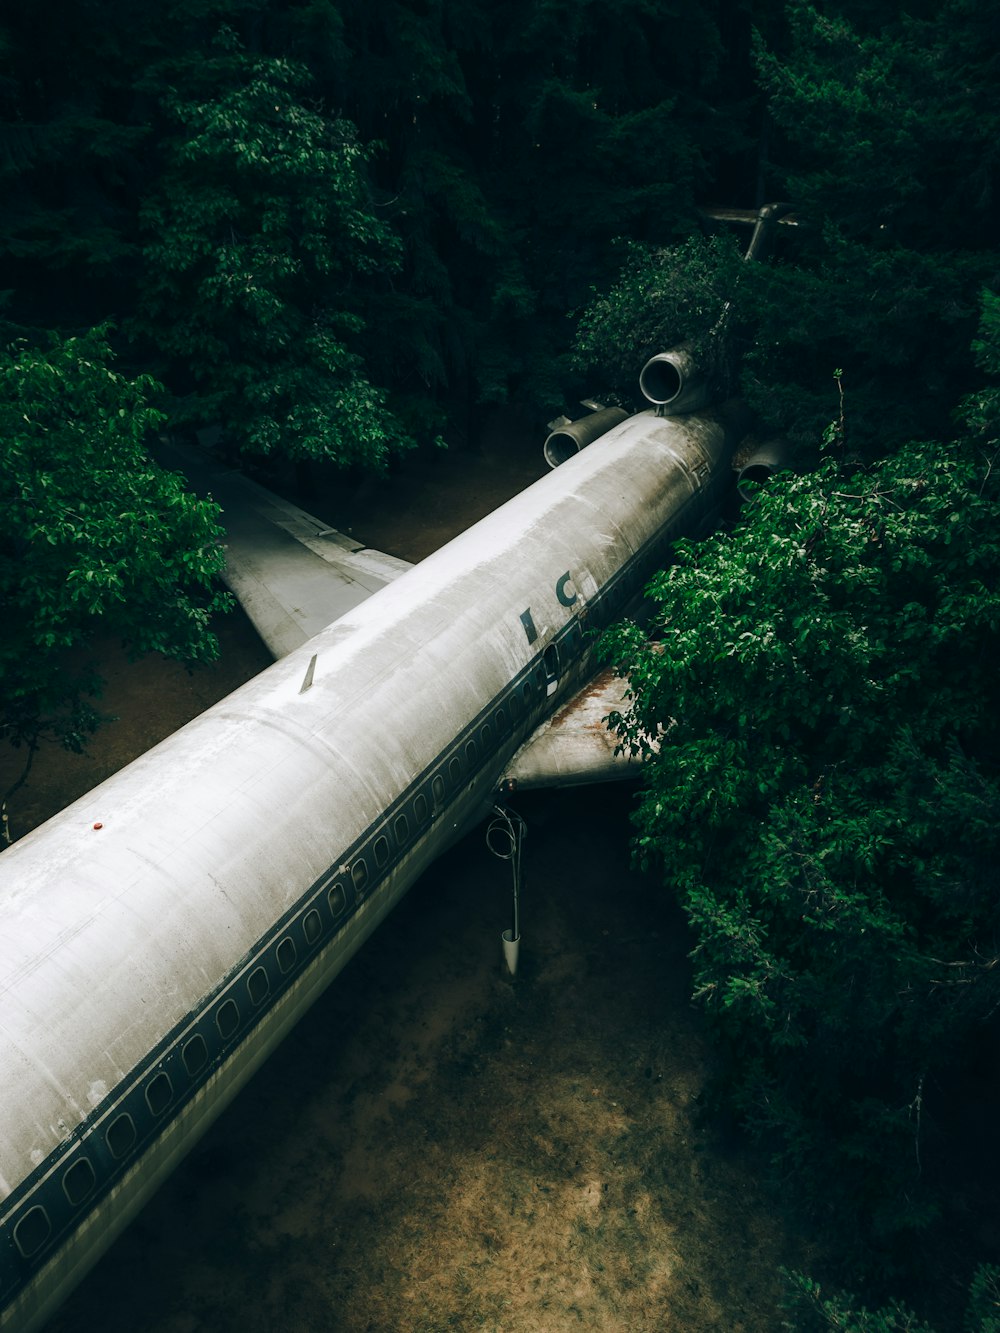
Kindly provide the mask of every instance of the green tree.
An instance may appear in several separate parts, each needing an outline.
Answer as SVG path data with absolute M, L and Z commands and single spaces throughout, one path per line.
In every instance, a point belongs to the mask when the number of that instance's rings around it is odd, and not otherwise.
M 739 530 L 679 549 L 677 563 L 651 583 L 656 640 L 632 624 L 610 633 L 606 650 L 630 680 L 631 700 L 613 720 L 622 743 L 647 758 L 637 825 L 636 855 L 680 897 L 695 931 L 695 994 L 731 1051 L 731 1098 L 817 1208 L 836 1205 L 861 1239 L 885 1245 L 934 1216 L 941 1182 L 941 1109 L 949 1074 L 964 1068 L 1000 999 L 1000 776 L 997 764 L 1000 693 L 994 664 L 1000 623 L 1000 502 L 994 456 L 963 442 L 911 444 L 871 470 L 849 470 L 830 460 L 812 475 L 778 480 L 759 494 Z
M 746 266 L 731 237 L 695 237 L 679 245 L 656 248 L 630 243 L 617 281 L 604 293 L 594 295 L 578 321 L 575 342 L 575 362 L 587 374 L 596 393 L 634 409 L 648 407 L 638 389 L 638 374 L 649 357 L 685 343 L 715 379 L 719 397 L 731 392 L 736 383 L 740 350 L 733 335 L 745 316 L 744 282 Z
M 978 381 L 969 351 L 981 284 L 996 286 L 995 201 L 1000 141 L 995 14 L 986 0 L 950 0 L 934 6 L 871 5 L 815 6 L 807 0 L 788 0 L 786 23 L 757 36 L 758 71 L 773 129 L 767 187 L 771 195 L 794 200 L 801 225 L 789 259 L 754 274 L 758 324 L 743 380 L 755 404 L 770 403 L 772 419 L 806 436 L 818 433 L 827 413 L 828 368 L 840 365 L 852 387 L 852 448 L 871 458 L 912 437 L 944 433 L 957 400 Z
M 138 254 L 137 207 L 155 156 L 151 142 L 150 104 L 136 93 L 136 79 L 150 57 L 153 27 L 147 14 L 116 0 L 52 0 L 52 4 L 8 6 L 0 19 L 0 190 L 5 204 L 0 215 L 0 288 L 15 289 L 16 315 L 23 323 L 85 325 L 107 316 L 128 302 Z
M 786 1309 L 791 1318 L 784 1321 L 782 1327 L 796 1333 L 935 1333 L 934 1328 L 897 1300 L 872 1311 L 847 1294 L 825 1294 L 818 1283 L 800 1274 L 788 1274 L 789 1297 Z M 970 1285 L 962 1327 L 964 1333 L 1000 1333 L 1000 1269 L 993 1265 L 980 1265 Z
M 699 314 L 730 302 L 726 351 L 738 375 L 739 391 L 767 425 L 806 447 L 818 438 L 836 402 L 829 369 L 841 366 L 852 393 L 851 452 L 866 460 L 881 456 L 909 439 L 947 432 L 955 406 L 979 381 L 969 346 L 978 313 L 980 288 L 998 286 L 994 217 L 1000 135 L 994 14 L 984 0 L 955 0 L 915 15 L 897 5 L 817 7 L 804 0 L 790 0 L 782 14 L 762 12 L 765 29 L 755 37 L 758 80 L 771 132 L 760 184 L 768 199 L 793 201 L 797 227 L 783 227 L 772 260 L 734 273 L 731 258 L 708 243 L 634 244 L 649 239 L 636 232 L 617 284 L 598 288 L 580 322 L 577 359 L 612 376 L 619 396 L 629 391 L 655 336 L 666 345 L 695 318 L 696 332 L 715 316 Z
M 44 349 L 20 343 L 5 350 L 0 367 L 0 597 L 3 632 L 0 648 L 0 738 L 26 751 L 25 779 L 35 749 L 46 738 L 78 751 L 101 720 L 95 706 L 102 684 L 85 651 L 96 633 L 115 633 L 135 655 L 156 651 L 192 664 L 212 660 L 218 652 L 209 619 L 231 602 L 216 580 L 224 564 L 217 506 L 186 494 L 181 476 L 161 470 L 147 455 L 148 436 L 164 418 L 151 401 L 159 388 L 146 375 L 130 380 L 113 369 L 105 331 L 99 328 L 83 337 L 52 341 Z
M 161 68 L 158 78 L 183 75 L 182 86 L 163 95 L 176 127 L 167 144 L 165 173 L 142 210 L 147 236 L 138 328 L 170 361 L 175 385 L 188 375 L 195 395 L 178 409 L 181 419 L 223 423 L 230 438 L 245 452 L 380 466 L 387 454 L 411 443 L 368 378 L 353 343 L 364 323 L 351 284 L 395 264 L 395 239 L 372 213 L 362 170 L 367 155 L 347 121 L 331 118 L 314 102 L 308 71 L 288 59 L 247 53 L 233 32 L 223 27 L 209 53 Z
M 363 140 L 385 140 L 386 150 L 371 167 L 404 248 L 404 274 L 396 289 L 377 292 L 371 328 L 405 331 L 408 354 L 400 357 L 394 338 L 384 339 L 380 354 L 409 391 L 477 404 L 517 399 L 553 406 L 572 377 L 566 364 L 566 310 L 581 307 L 591 286 L 610 280 L 616 264 L 611 241 L 622 236 L 662 243 L 683 236 L 695 225 L 694 194 L 710 187 L 718 159 L 745 149 L 745 98 L 732 92 L 732 71 L 720 29 L 729 7 L 683 3 L 664 13 L 639 0 L 598 5 L 592 0 L 553 0 L 504 6 L 399 0 L 375 7 L 349 2 L 310 6 L 308 34 L 297 47 L 325 88 L 337 88 Z
M 692 229 L 694 196 L 714 189 L 720 166 L 746 159 L 757 133 L 748 131 L 749 11 L 686 0 L 666 13 L 641 0 L 549 0 L 503 7 L 438 0 L 315 0 L 304 6 L 265 0 L 193 0 L 136 14 L 115 1 L 55 0 L 44 12 L 27 5 L 0 19 L 0 179 L 7 204 L 0 225 L 0 287 L 14 289 L 13 313 L 21 323 L 80 328 L 112 314 L 122 325 L 141 307 L 142 356 L 194 412 L 229 412 L 240 443 L 309 455 L 325 440 L 330 452 L 377 460 L 404 435 L 436 435 L 446 406 L 462 420 L 473 407 L 512 398 L 550 408 L 568 388 L 565 314 L 613 276 L 615 236 L 666 244 Z M 385 386 L 392 414 L 373 385 Z

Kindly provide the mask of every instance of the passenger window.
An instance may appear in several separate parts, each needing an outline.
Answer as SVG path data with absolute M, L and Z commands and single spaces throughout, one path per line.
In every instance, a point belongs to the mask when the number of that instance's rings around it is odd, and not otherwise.
M 79 1206 L 87 1197 L 94 1187 L 96 1180 L 94 1169 L 88 1159 L 80 1157 L 66 1172 L 62 1181 L 64 1193 L 72 1206 Z
M 475 741 L 471 740 L 466 743 L 466 755 L 470 768 L 474 768 L 477 760 L 477 749 Z
M 524 682 L 522 689 L 523 698 L 526 706 L 530 709 L 533 689 L 531 680 L 528 680 Z
M 322 922 L 318 911 L 311 909 L 305 916 L 303 920 L 303 932 L 306 943 L 311 946 L 319 939 L 322 932 Z
M 483 747 L 484 751 L 488 753 L 491 747 L 491 742 L 492 736 L 489 724 L 484 724 L 481 729 L 480 736 L 480 741 Z
M 425 794 L 422 792 L 415 797 L 413 805 L 413 810 L 415 822 L 419 826 L 426 822 L 428 818 L 428 802 Z
M 233 1034 L 239 1025 L 239 1010 L 234 1000 L 230 998 L 222 1003 L 217 1012 L 216 1023 L 221 1036 L 226 1039 Z
M 368 876 L 367 864 L 364 858 L 358 858 L 354 863 L 352 869 L 352 878 L 355 887 L 360 893 L 367 884 Z
M 51 1232 L 51 1225 L 47 1214 L 41 1206 L 32 1207 L 14 1228 L 14 1239 L 23 1257 L 28 1258 L 35 1254 L 47 1241 Z
M 400 814 L 396 819 L 394 823 L 394 833 L 397 844 L 401 847 L 405 845 L 409 837 L 409 828 L 408 821 L 405 814 Z
M 207 1046 L 204 1039 L 201 1035 L 195 1034 L 184 1046 L 182 1050 L 182 1059 L 186 1070 L 189 1076 L 194 1076 L 207 1062 L 208 1055 Z
M 109 1126 L 106 1132 L 105 1137 L 109 1149 L 115 1158 L 122 1158 L 134 1145 L 136 1138 L 136 1131 L 131 1116 L 124 1112 L 116 1118 Z
M 155 1117 L 161 1115 L 170 1103 L 173 1095 L 171 1082 L 166 1072 L 160 1071 L 147 1086 L 145 1092 L 146 1102 L 151 1112 Z
M 460 785 L 461 781 L 461 764 L 459 758 L 456 756 L 449 761 L 449 774 L 451 781 L 454 786 Z
M 264 1000 L 270 988 L 270 982 L 266 970 L 262 967 L 258 967 L 251 972 L 247 980 L 247 987 L 251 1002 L 256 1006 Z
M 385 836 L 381 835 L 375 839 L 373 848 L 374 858 L 377 866 L 381 867 L 385 866 L 389 858 L 389 845 L 388 840 Z
M 337 882 L 330 889 L 328 895 L 329 906 L 334 919 L 338 919 L 346 910 L 347 904 L 346 891 L 342 883 Z
M 507 732 L 507 719 L 505 710 L 502 708 L 497 708 L 494 719 L 498 737 L 504 736 Z
M 290 971 L 296 962 L 296 949 L 293 940 L 289 937 L 285 937 L 279 943 L 276 949 L 276 959 L 282 974 Z
M 443 776 L 437 773 L 432 780 L 432 791 L 435 802 L 439 806 L 444 805 L 446 791 Z

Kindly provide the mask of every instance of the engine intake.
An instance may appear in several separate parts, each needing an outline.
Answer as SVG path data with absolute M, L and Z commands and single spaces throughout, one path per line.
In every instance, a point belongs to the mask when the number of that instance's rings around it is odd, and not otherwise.
M 556 468 L 625 419 L 628 414 L 618 406 L 598 410 L 574 422 L 559 426 L 548 435 L 543 446 L 543 454 L 550 468 Z
M 701 363 L 696 359 L 692 345 L 685 343 L 650 358 L 642 369 L 639 379 L 640 389 L 648 401 L 654 404 L 662 415 L 671 415 L 699 410 L 708 404 L 711 394 L 709 377 Z
M 760 444 L 753 451 L 740 465 L 737 477 L 737 490 L 743 502 L 754 499 L 753 486 L 746 483 L 762 484 L 779 471 L 791 468 L 793 461 L 793 450 L 788 440 L 782 437 L 775 437 Z

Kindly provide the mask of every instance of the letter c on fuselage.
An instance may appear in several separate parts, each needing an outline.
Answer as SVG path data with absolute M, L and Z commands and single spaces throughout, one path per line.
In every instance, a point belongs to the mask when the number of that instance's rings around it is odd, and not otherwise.
M 572 576 L 568 570 L 558 580 L 555 586 L 556 596 L 561 605 L 568 607 L 573 606 L 578 599 L 578 594 L 572 587 Z

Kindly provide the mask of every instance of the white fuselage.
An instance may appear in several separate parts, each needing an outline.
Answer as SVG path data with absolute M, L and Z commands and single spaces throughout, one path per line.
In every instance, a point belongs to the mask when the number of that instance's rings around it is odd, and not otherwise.
M 586 679 L 591 631 L 612 621 L 668 556 L 669 542 L 700 524 L 728 484 L 731 441 L 720 419 L 710 414 L 673 420 L 645 413 L 630 419 L 9 849 L 0 864 L 0 1328 L 33 1329 L 55 1308 L 428 864 L 489 810 L 510 757 L 537 724 Z

